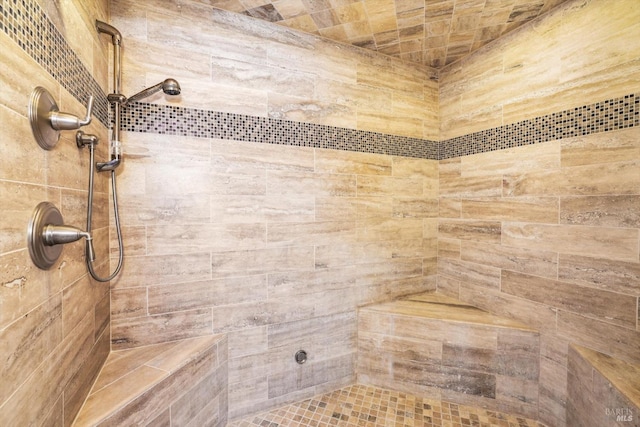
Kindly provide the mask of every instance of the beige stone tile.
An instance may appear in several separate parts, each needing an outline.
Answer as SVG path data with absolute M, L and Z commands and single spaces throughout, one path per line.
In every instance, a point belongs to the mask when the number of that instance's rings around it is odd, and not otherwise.
M 502 226 L 502 245 L 538 250 L 553 251 L 576 255 L 593 256 L 622 261 L 634 261 L 638 259 L 638 230 L 603 227 L 577 226 L 563 225 L 504 222 Z
M 128 37 L 124 43 L 126 53 L 122 58 L 144 58 L 143 73 L 163 74 L 170 70 L 170 75 L 179 75 L 181 82 L 184 78 L 197 79 L 205 81 L 211 79 L 212 72 L 211 57 L 204 52 L 195 50 L 192 45 L 186 45 L 182 39 L 184 37 L 183 30 L 176 30 L 172 45 L 173 57 L 179 57 L 181 61 L 173 61 L 170 56 L 166 56 L 166 46 L 159 38 L 163 38 L 158 30 L 161 25 L 167 25 L 166 19 L 163 23 L 154 22 L 154 17 L 159 17 L 160 15 L 149 14 L 148 27 L 150 37 L 143 41 Z M 143 87 L 130 86 L 128 96 L 144 89 Z M 212 37 L 209 30 L 201 35 L 204 39 Z M 134 60 L 127 60 L 127 68 Z M 149 82 L 151 85 L 156 84 Z
M 227 333 L 228 341 L 230 363 L 231 363 L 231 359 L 252 354 L 259 354 L 266 351 L 268 346 L 268 339 L 267 326 L 260 326 L 262 327 L 250 328 Z M 234 371 L 231 369 L 230 373 Z
M 163 353 L 178 350 L 179 344 L 175 342 L 169 342 L 148 346 L 135 348 L 112 352 L 107 359 L 98 377 L 91 390 L 91 394 L 97 393 L 120 379 L 122 379 L 147 363 L 156 356 Z
M 621 293 L 629 295 L 640 296 L 640 290 L 636 285 L 640 279 L 640 264 L 634 261 L 628 262 L 611 260 L 600 257 L 592 257 L 564 254 L 560 254 L 559 258 L 558 275 L 558 279 L 563 281 L 615 292 Z
M 440 197 L 439 200 L 438 218 L 462 218 L 462 203 L 460 197 Z
M 144 286 L 151 284 L 165 284 L 170 283 L 203 280 L 211 278 L 211 259 L 209 253 L 201 253 L 199 254 L 173 254 L 161 256 L 139 257 L 127 256 L 127 263 L 123 268 L 122 273 L 111 282 L 112 289 L 117 289 Z
M 220 394 L 221 382 L 220 377 L 223 375 L 219 373 L 212 373 L 196 385 L 177 401 L 171 405 L 171 422 L 175 425 L 185 425 L 189 426 L 206 425 L 215 425 L 226 417 L 226 408 L 222 408 Z M 226 425 L 223 421 L 221 425 Z
M 423 183 L 421 179 L 411 178 L 382 177 L 372 176 L 367 176 L 359 175 L 357 178 L 357 188 L 358 196 L 370 197 L 373 196 L 380 197 L 384 196 L 405 197 L 421 197 L 423 194 Z
M 257 171 L 253 173 L 220 174 L 216 173 L 210 173 L 208 166 L 200 168 L 191 168 L 185 171 L 182 166 L 167 166 L 160 169 L 147 169 L 145 175 L 146 186 L 145 190 L 146 194 L 163 194 L 173 196 L 198 195 L 206 194 L 215 195 L 264 195 L 266 191 L 265 171 Z
M 277 223 L 268 225 L 266 236 L 268 247 L 284 246 L 317 245 L 337 244 L 346 241 L 352 241 L 356 235 L 356 223 L 352 221 L 326 221 L 324 222 Z
M 3 232 L 0 238 L 0 253 L 4 253 L 24 249 L 26 245 L 26 228 L 31 218 L 33 211 L 40 202 L 50 200 L 55 203 L 59 201 L 54 199 L 49 199 L 47 191 L 44 187 L 16 182 L 0 181 L 0 198 L 3 202 L 3 223 L 6 224 L 3 228 Z
M 606 355 L 578 345 L 572 345 L 572 350 L 578 354 L 598 372 L 602 377 L 594 376 L 594 385 L 593 392 L 595 397 L 604 400 L 608 400 L 615 395 L 620 394 L 628 399 L 633 404 L 638 405 L 638 381 L 640 377 L 638 366 L 618 360 Z M 614 387 L 601 387 L 609 382 Z M 620 375 L 620 372 L 625 372 L 624 376 Z
M 298 195 L 303 194 L 307 195 L 320 196 L 352 197 L 356 195 L 356 179 L 355 175 L 314 173 L 295 173 L 283 171 L 269 171 L 267 174 L 267 195 Z
M 613 195 L 609 196 L 569 196 L 560 198 L 560 215 L 559 219 L 561 224 L 569 224 L 632 228 L 640 228 L 640 214 L 637 209 L 640 204 L 640 196 L 632 195 L 628 195 L 620 196 Z
M 292 45 L 278 44 L 270 45 L 268 51 L 269 64 L 279 67 L 315 74 L 320 79 L 324 80 L 328 79 L 351 84 L 356 83 L 356 73 L 355 58 L 342 52 L 341 48 L 332 44 L 328 44 L 325 46 L 321 42 L 316 44 L 315 49 L 311 46 L 304 48 L 300 48 Z M 319 51 L 323 54 L 319 55 Z
M 229 383 L 229 418 L 231 419 L 243 416 L 248 413 L 254 413 L 259 411 L 265 409 L 266 405 L 264 402 L 268 401 L 268 388 L 267 377 L 263 375 L 243 381 L 239 383 Z
M 414 198 L 393 198 L 393 216 L 397 218 L 437 218 L 438 203 L 438 199 Z
M 47 275 L 45 271 L 38 268 L 34 265 L 27 249 L 23 249 L 18 251 L 5 254 L 0 257 L 0 294 L 0 298 L 3 302 L 3 308 L 0 314 L 0 329 L 4 329 L 8 325 L 39 305 L 49 297 L 51 291 L 47 285 Z
M 294 305 L 292 299 L 272 299 L 265 301 L 237 304 L 225 306 L 213 307 L 213 333 L 225 333 L 230 331 L 267 325 L 275 323 L 294 321 L 310 317 L 316 308 L 307 302 L 297 299 L 298 303 Z
M 305 295 L 335 289 L 349 288 L 355 285 L 359 274 L 353 266 L 347 266 L 345 267 L 312 271 L 279 273 L 269 274 L 268 279 L 268 289 L 269 297 L 285 297 L 293 295 Z
M 445 174 L 441 173 L 439 185 L 441 197 L 493 197 L 502 195 L 503 180 L 501 176 L 486 176 L 463 178 L 450 178 Z
M 357 119 L 357 129 L 362 130 L 366 130 L 393 135 L 397 135 L 415 138 L 422 138 L 424 124 L 422 120 L 418 119 L 404 117 L 399 114 L 378 113 L 364 112 L 358 112 Z
M 623 162 L 632 159 L 636 159 L 640 157 L 640 144 L 638 141 L 639 132 L 637 128 L 621 129 L 593 135 L 570 138 L 561 140 L 561 161 L 563 167 L 581 166 L 594 164 Z
M 638 363 L 638 359 L 640 342 L 637 338 L 637 332 L 629 329 L 604 323 L 599 321 L 565 311 L 559 310 L 557 319 L 558 331 L 561 336 L 571 339 L 572 342 L 606 353 L 618 359 L 633 363 Z
M 438 231 L 438 237 L 453 239 L 457 239 L 468 240 L 477 242 L 492 243 L 500 243 L 501 235 L 501 223 L 496 221 L 466 220 L 439 220 Z
M 457 280 L 471 284 L 481 286 L 490 289 L 499 289 L 500 285 L 500 270 L 494 267 L 487 266 L 454 259 L 438 259 L 438 273 Z
M 342 151 L 323 149 L 315 149 L 315 171 L 319 173 L 353 174 L 362 175 L 391 175 L 392 171 L 392 157 L 379 154 Z
M 347 266 L 356 265 L 369 262 L 375 262 L 403 258 L 419 258 L 425 256 L 426 252 L 422 239 L 413 238 L 408 240 L 400 240 L 378 241 L 358 243 L 343 243 L 335 245 L 319 245 L 315 247 L 315 268 L 334 268 L 342 266 Z
M 391 91 L 396 91 L 405 95 L 422 98 L 423 90 L 422 82 L 411 79 L 409 76 L 401 74 L 392 69 L 386 69 L 375 66 L 372 67 L 370 64 L 358 63 L 357 74 L 358 84 Z
M 525 299 L 541 303 L 551 307 L 575 313 L 602 321 L 633 329 L 637 319 L 636 313 L 637 297 L 629 296 L 568 283 L 509 271 L 503 271 L 501 281 L 501 291 Z
M 358 208 L 362 206 L 358 198 L 334 197 L 315 197 L 315 219 L 318 221 L 345 220 L 349 220 L 350 221 L 358 219 Z
M 359 196 L 356 200 L 356 208 L 357 220 L 361 221 L 376 220 L 380 221 L 381 220 L 393 218 L 393 200 L 391 196 L 385 197 L 372 196 L 372 197 Z
M 35 141 L 28 120 L 24 117 L 25 111 L 21 111 L 21 115 L 3 105 L 0 108 L 0 120 L 4 125 L 4 130 L 1 138 L 0 153 L 0 178 L 4 180 L 11 180 L 25 182 L 40 183 L 44 182 L 44 175 L 46 171 L 44 152 Z
M 145 365 L 163 370 L 170 373 L 175 373 L 187 365 L 205 356 L 209 364 L 216 367 L 220 365 L 220 361 L 217 354 L 218 347 L 226 345 L 226 341 L 222 335 L 211 335 L 206 336 L 193 338 L 182 340 L 174 344 L 174 348 L 166 351 L 153 352 L 149 351 L 149 357 L 148 361 Z M 217 394 L 213 388 L 212 395 Z
M 316 79 L 316 75 L 311 73 L 295 71 L 267 65 L 248 62 L 243 62 L 231 59 L 211 57 L 211 77 L 214 82 L 221 85 L 233 87 L 241 87 L 300 97 L 304 97 L 314 92 Z
M 118 198 L 119 212 L 121 223 L 129 227 L 133 226 L 144 225 L 209 222 L 210 218 L 210 207 L 209 198 L 194 194 L 175 195 L 156 193 L 151 195 L 139 195 L 134 197 L 127 195 Z
M 461 251 L 461 241 L 458 239 L 450 239 L 442 237 L 443 238 L 438 238 L 438 258 L 442 258 L 444 259 L 448 258 L 453 259 L 460 259 Z
M 269 144 L 213 139 L 211 143 L 211 166 L 216 172 L 229 174 L 260 170 L 278 170 L 296 172 L 314 172 L 314 150 L 306 147 L 280 146 L 275 147 Z
M 459 296 L 460 280 L 452 279 L 448 277 L 439 275 L 437 279 L 437 292 L 457 299 Z
M 370 286 L 373 284 L 383 284 L 395 281 L 407 280 L 413 277 L 418 277 L 422 276 L 422 259 L 396 259 L 383 262 L 366 264 L 362 265 L 362 270 L 356 270 L 356 283 L 361 286 Z
M 257 275 L 269 273 L 276 273 L 288 271 L 311 270 L 314 268 L 314 248 L 311 246 L 293 247 L 271 248 L 252 250 L 227 251 L 215 252 L 211 254 L 211 260 L 213 278 L 252 275 Z
M 147 227 L 147 251 L 149 255 L 158 255 L 188 253 L 207 251 L 213 251 L 229 249 L 259 249 L 265 247 L 266 224 L 213 224 L 154 226 Z
M 213 332 L 212 325 L 211 309 L 203 309 L 186 311 L 128 319 L 112 319 L 112 349 L 116 350 L 190 338 L 198 336 L 209 335 Z
M 357 235 L 356 237 L 358 242 L 372 242 L 384 240 L 407 240 L 422 236 L 423 228 L 423 223 L 421 219 L 415 219 L 411 218 L 403 219 L 386 219 L 372 219 L 362 220 L 357 222 Z
M 484 286 L 474 284 L 463 280 L 460 285 L 460 299 L 484 310 L 490 310 L 497 315 L 517 320 L 531 327 L 536 328 L 541 331 L 556 331 L 556 310 L 548 306 L 506 294 L 497 290 L 488 289 Z
M 551 251 L 532 250 L 523 248 L 509 247 L 496 244 L 491 244 L 463 241 L 460 250 L 460 259 L 483 265 L 554 279 L 558 276 L 558 253 Z
M 357 124 L 355 110 L 350 106 L 310 99 L 303 97 L 297 97 L 273 93 L 269 93 L 268 98 L 268 117 L 275 119 L 303 122 L 355 129 Z
M 64 337 L 72 331 L 88 312 L 93 313 L 95 307 L 99 302 L 109 291 L 109 287 L 100 284 L 96 285 L 88 276 L 83 276 L 82 278 L 64 289 L 62 295 L 63 311 L 62 309 L 63 331 Z
M 172 284 L 148 287 L 148 315 L 176 312 L 244 302 L 260 301 L 267 298 L 267 280 L 266 275 L 238 277 L 178 284 Z M 247 274 L 243 271 L 238 274 Z
M 461 157 L 461 175 L 466 178 L 477 176 L 492 176 L 508 174 L 524 173 L 529 171 L 550 170 L 556 170 L 560 168 L 560 158 L 561 146 L 560 141 L 549 142 L 501 150 Z
M 483 198 L 461 199 L 462 218 L 480 220 L 499 220 L 550 223 L 558 223 L 558 199 L 554 197 L 519 197 L 501 198 L 494 197 L 490 198 Z
M 604 164 L 570 167 L 557 171 L 539 171 L 517 175 L 506 175 L 504 179 L 504 196 L 541 195 L 551 196 L 556 195 L 560 196 L 583 195 L 636 194 L 640 184 L 640 177 L 637 173 L 638 167 L 638 160 L 608 164 Z
M 247 223 L 270 222 L 296 222 L 314 220 L 315 205 L 313 196 L 276 195 L 272 196 L 250 195 L 213 195 L 210 199 L 212 223 Z
M 1 334 L 4 344 L 0 350 L 5 362 L 2 367 L 0 379 L 0 401 L 5 402 L 16 389 L 18 385 L 23 383 L 38 367 L 63 339 L 62 330 L 62 302 L 60 294 L 56 294 L 17 320 L 12 324 L 2 330 Z M 21 405 L 17 409 L 24 404 L 14 400 L 13 405 Z M 14 406 L 6 406 L 7 410 Z M 43 397 L 47 396 L 45 391 Z M 26 388 L 26 393 L 30 389 Z
M 124 251 L 127 256 L 144 256 L 146 253 L 146 227 L 142 226 L 128 227 L 121 224 L 121 229 L 123 240 Z M 110 252 L 109 254 L 113 261 L 117 262 L 117 258 L 119 255 L 119 246 L 117 238 L 117 232 L 115 227 L 109 229 L 109 244 Z

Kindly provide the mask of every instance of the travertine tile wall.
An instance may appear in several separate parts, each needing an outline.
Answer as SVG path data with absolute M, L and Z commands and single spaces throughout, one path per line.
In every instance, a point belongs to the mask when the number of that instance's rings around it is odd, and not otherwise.
M 355 307 L 435 287 L 437 161 L 370 154 L 200 138 L 160 137 L 154 134 L 126 133 L 127 162 L 122 174 L 119 199 L 128 261 L 112 289 L 112 337 L 114 349 L 213 333 L 229 333 L 229 405 L 230 418 L 351 383 L 356 345 Z M 293 355 L 301 348 L 309 352 L 309 362 L 297 366 Z
M 39 425 L 70 425 L 89 391 L 91 384 L 109 351 L 110 305 L 108 284 L 94 283 L 86 274 L 82 242 L 67 245 L 59 261 L 48 271 L 39 270 L 31 261 L 26 244 L 26 229 L 33 210 L 40 201 L 51 201 L 61 210 L 66 223 L 85 228 L 89 152 L 77 149 L 73 132 L 63 132 L 59 143 L 52 151 L 45 151 L 38 146 L 32 134 L 27 116 L 28 100 L 35 86 L 44 86 L 52 93 L 61 110 L 84 116 L 86 97 L 77 100 L 72 94 L 91 95 L 89 88 L 101 85 L 105 91 L 108 72 L 106 44 L 100 43 L 94 28 L 94 19 L 108 19 L 107 1 L 84 2 L 80 1 L 57 3 L 46 1 L 0 1 L 0 83 L 4 89 L 0 104 L 0 189 L 1 222 L 0 235 L 0 396 L 0 424 L 8 426 Z M 108 197 L 106 176 L 96 179 L 96 207 L 94 211 L 94 234 L 100 273 L 104 274 L 108 266 Z M 92 124 L 85 130 L 106 140 L 107 132 L 97 113 Z M 106 121 L 106 104 L 99 104 L 97 110 Z M 104 148 L 99 148 L 97 156 L 104 156 Z M 54 25 L 50 27 L 44 13 Z
M 482 48 L 474 54 L 441 70 L 440 75 L 440 139 L 442 140 L 541 116 L 639 92 L 640 88 L 639 56 L 640 48 L 640 4 L 635 0 L 621 0 L 613 3 L 606 0 L 573 0 L 563 4 L 541 19 L 533 21 L 493 43 Z
M 229 418 L 233 418 L 353 383 L 357 306 L 435 287 L 437 191 L 437 161 L 376 154 L 125 131 L 123 137 L 127 159 L 119 172 L 121 209 L 127 259 L 122 275 L 114 282 L 112 292 L 112 341 L 114 349 L 213 333 L 229 333 Z M 299 121 L 409 136 L 437 138 L 437 82 L 430 80 L 432 70 L 323 40 L 193 2 L 139 2 L 116 0 L 112 2 L 112 23 L 124 33 L 124 89 L 128 95 L 169 76 L 179 79 L 183 92 L 179 99 L 166 99 L 161 95 L 147 100 L 194 108 Z M 295 364 L 294 353 L 301 348 L 309 352 L 309 360 L 303 365 Z
M 568 355 L 568 374 L 567 425 L 572 426 L 596 427 L 605 426 L 639 426 L 640 406 L 640 364 L 630 364 L 581 346 L 570 345 Z
M 640 128 L 633 128 L 562 139 L 528 146 L 440 161 L 438 257 L 438 289 L 486 309 L 524 322 L 541 330 L 540 388 L 539 393 L 540 419 L 550 425 L 565 425 L 567 342 L 575 342 L 623 360 L 638 362 L 640 339 L 637 315 L 640 286 L 639 240 L 640 236 Z M 441 136 L 446 138 L 538 116 L 601 99 L 617 97 L 636 92 L 639 87 L 640 36 L 640 5 L 635 1 L 610 2 L 593 0 L 569 2 L 545 19 L 525 27 L 484 52 L 447 69 L 441 75 Z M 544 51 L 533 47 L 545 45 Z
M 354 47 L 333 42 L 252 18 L 216 9 L 197 1 L 172 2 L 157 0 L 142 3 L 131 0 L 111 0 L 112 24 L 122 31 L 124 38 L 124 88 L 128 96 L 171 75 L 179 79 L 184 92 L 180 99 L 169 101 L 175 105 L 217 111 L 306 122 L 434 140 L 438 140 L 438 87 L 435 70 L 425 66 L 409 63 Z M 164 103 L 160 95 L 146 101 Z
M 357 383 L 375 385 L 434 399 L 509 413 L 534 419 L 538 418 L 538 391 L 540 340 L 538 331 L 518 322 L 500 317 L 440 294 L 428 293 L 415 295 L 395 301 L 363 307 L 358 310 Z
M 563 425 L 566 382 L 566 353 L 569 340 L 624 360 L 638 361 L 640 346 L 637 313 L 640 290 L 640 267 L 638 250 L 640 241 L 640 172 L 640 127 L 440 161 L 438 247 L 438 290 L 493 312 L 517 319 L 541 330 L 540 418 L 551 425 Z

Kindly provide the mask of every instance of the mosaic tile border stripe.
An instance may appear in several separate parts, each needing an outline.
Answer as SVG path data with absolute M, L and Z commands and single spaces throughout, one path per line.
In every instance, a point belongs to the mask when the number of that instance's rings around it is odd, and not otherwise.
M 640 126 L 640 94 L 632 94 L 622 97 L 603 101 L 507 125 L 472 133 L 440 142 L 330 126 L 190 108 L 141 103 L 133 104 L 123 111 L 122 130 L 210 138 L 230 139 L 244 141 L 364 152 L 439 160 L 481 153 L 582 135 Z M 96 97 L 94 114 L 106 127 L 110 124 L 108 103 L 106 95 L 58 30 L 35 0 L 0 0 L 0 30 L 6 34 L 46 70 L 84 106 L 90 94 Z
M 93 77 L 59 31 L 40 6 L 35 0 L 0 0 L 0 30 L 10 37 L 21 48 L 39 64 L 82 104 L 87 106 L 88 96 L 93 95 L 95 99 L 93 113 L 105 126 L 109 126 L 109 105 L 105 94 Z M 39 82 L 33 82 L 35 88 Z
M 515 123 L 477 132 L 446 140 L 440 142 L 439 153 L 439 159 L 445 159 L 504 149 L 567 138 L 640 126 L 640 94 L 631 94 L 622 97 L 599 102 Z
M 149 132 L 163 134 L 237 140 L 244 141 L 365 152 L 440 160 L 590 134 L 640 126 L 640 94 L 631 94 L 623 97 L 587 105 L 503 126 L 477 132 L 439 142 L 344 128 L 190 108 L 141 103 L 133 104 L 123 111 L 122 130 L 134 132 Z
M 161 134 L 224 139 L 252 142 L 342 150 L 433 159 L 438 159 L 438 142 L 366 131 L 300 122 L 191 108 L 142 103 L 135 103 L 123 109 L 121 127 L 123 131 L 157 133 Z

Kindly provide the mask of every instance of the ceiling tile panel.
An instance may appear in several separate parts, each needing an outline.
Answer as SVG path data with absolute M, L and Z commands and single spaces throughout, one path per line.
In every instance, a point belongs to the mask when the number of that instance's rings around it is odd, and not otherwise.
M 337 41 L 369 49 L 405 60 L 439 68 L 458 60 L 518 27 L 568 0 L 194 0 L 213 5 L 219 8 L 247 15 L 325 37 Z

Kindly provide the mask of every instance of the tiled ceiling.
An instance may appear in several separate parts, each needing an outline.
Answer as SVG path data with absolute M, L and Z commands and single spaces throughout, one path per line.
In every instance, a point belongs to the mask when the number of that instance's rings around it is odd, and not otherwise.
M 434 67 L 440 68 L 461 58 L 486 44 L 568 0 L 207 0 L 211 4 L 225 10 L 244 14 L 328 38 L 333 40 L 347 43 Z

